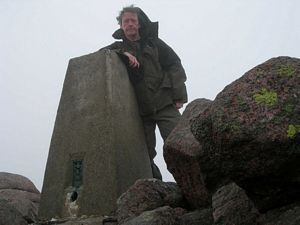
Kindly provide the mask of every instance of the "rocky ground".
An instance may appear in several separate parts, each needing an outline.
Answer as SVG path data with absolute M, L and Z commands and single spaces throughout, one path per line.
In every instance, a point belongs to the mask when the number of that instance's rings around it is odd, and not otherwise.
M 190 103 L 183 114 L 182 120 L 173 131 L 167 140 L 164 147 L 164 156 L 169 170 L 174 176 L 176 183 L 164 182 L 154 179 L 147 179 L 139 180 L 132 186 L 118 199 L 116 212 L 108 217 L 86 217 L 70 219 L 37 222 L 37 211 L 39 199 L 39 193 L 31 182 L 22 176 L 5 173 L 0 173 L 0 225 L 23 225 L 35 222 L 40 225 L 53 224 L 76 225 L 82 224 L 87 225 L 105 224 L 110 225 L 232 225 L 300 225 L 300 59 L 285 57 L 277 57 L 270 60 L 254 68 L 226 87 L 218 95 L 215 100 L 198 99 Z

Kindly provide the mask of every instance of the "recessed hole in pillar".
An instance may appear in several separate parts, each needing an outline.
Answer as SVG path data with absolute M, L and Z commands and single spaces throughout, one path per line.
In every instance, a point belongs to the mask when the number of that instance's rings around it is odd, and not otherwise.
M 72 203 L 73 202 L 76 201 L 78 197 L 78 193 L 75 191 L 74 191 L 71 196 L 70 198 Z

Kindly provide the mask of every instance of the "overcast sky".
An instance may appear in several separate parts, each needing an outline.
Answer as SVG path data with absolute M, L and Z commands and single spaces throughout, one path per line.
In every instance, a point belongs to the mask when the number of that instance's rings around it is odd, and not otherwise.
M 189 101 L 199 98 L 207 98 L 213 100 L 218 93 L 227 85 L 255 66 L 271 58 L 284 55 L 300 58 L 300 1 L 296 0 L 165 0 L 124 1 L 110 0 L 0 0 L 0 141 L 0 171 L 15 173 L 28 177 L 41 190 L 45 167 L 52 133 L 65 75 L 69 59 L 94 52 L 114 41 L 111 35 L 118 27 L 117 23 L 115 18 L 122 7 L 133 3 L 143 9 L 153 21 L 159 21 L 159 36 L 173 48 L 181 58 L 188 77 L 187 85 L 189 97 Z M 171 175 L 167 173 L 162 156 L 162 144 L 160 140 L 157 161 L 162 171 L 165 180 L 172 180 Z

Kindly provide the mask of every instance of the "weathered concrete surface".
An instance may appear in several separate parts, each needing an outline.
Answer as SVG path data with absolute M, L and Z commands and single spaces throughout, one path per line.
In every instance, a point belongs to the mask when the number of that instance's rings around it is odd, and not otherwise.
M 116 54 L 110 51 L 99 51 L 88 55 L 76 58 L 70 60 L 61 97 L 50 147 L 43 185 L 39 215 L 40 219 L 49 219 L 53 217 L 76 217 L 82 215 L 107 215 L 116 208 L 115 202 L 120 195 L 139 178 L 151 178 L 152 174 L 143 132 L 134 92 L 129 81 L 125 67 Z M 79 164 L 77 171 L 79 175 L 73 177 L 73 164 L 76 160 Z

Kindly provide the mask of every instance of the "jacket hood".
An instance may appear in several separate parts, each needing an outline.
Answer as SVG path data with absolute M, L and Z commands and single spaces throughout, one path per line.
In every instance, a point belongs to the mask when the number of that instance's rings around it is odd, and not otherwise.
M 138 17 L 140 26 L 139 31 L 139 32 L 141 39 L 152 37 L 150 38 L 158 38 L 158 22 L 152 22 L 144 12 L 138 7 L 137 6 L 138 12 Z M 125 35 L 122 29 L 120 28 L 114 32 L 112 36 L 116 39 L 125 39 Z

